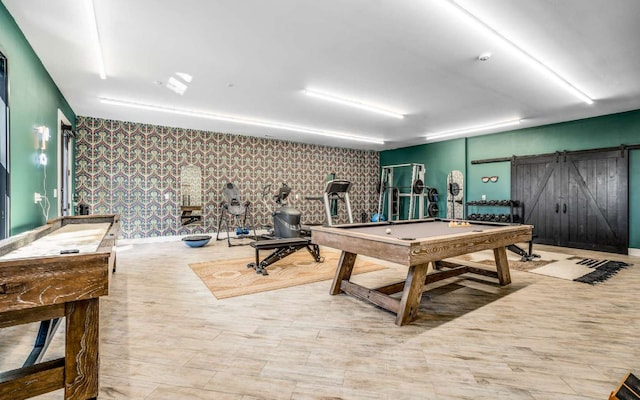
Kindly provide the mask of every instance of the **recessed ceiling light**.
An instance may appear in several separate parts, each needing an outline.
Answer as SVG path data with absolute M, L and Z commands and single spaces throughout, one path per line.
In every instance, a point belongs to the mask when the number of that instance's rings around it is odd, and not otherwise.
M 337 103 L 344 105 L 369 111 L 401 119 L 405 116 L 401 113 L 389 110 L 385 108 L 380 107 L 367 104 L 359 100 L 345 98 L 331 94 L 310 89 L 305 89 L 304 93 L 309 96 Z
M 478 56 L 478 60 L 483 61 L 488 61 L 491 57 L 491 53 L 487 52 L 484 52 Z
M 193 77 L 189 74 L 181 72 L 174 73 L 184 81 L 188 83 L 191 83 L 193 79 Z
M 142 103 L 105 98 L 99 98 L 102 103 L 107 104 L 167 113 L 207 119 L 217 120 L 251 125 L 299 132 L 345 140 L 364 142 L 378 144 L 384 144 L 384 141 L 346 133 L 292 125 L 278 122 L 226 115 L 168 107 Z
M 169 77 L 166 87 L 170 90 L 180 95 L 183 95 L 186 91 L 188 87 L 187 86 L 187 85 L 181 82 L 173 77 Z

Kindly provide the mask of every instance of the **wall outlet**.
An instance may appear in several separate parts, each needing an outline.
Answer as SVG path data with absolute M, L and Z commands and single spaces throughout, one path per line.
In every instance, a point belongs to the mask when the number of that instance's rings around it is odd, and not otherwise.
M 53 190 L 53 197 L 56 198 L 57 198 L 57 190 L 55 187 Z
M 35 192 L 34 195 L 34 203 L 36 203 L 36 204 L 42 201 L 42 195 L 39 193 Z
M 481 200 L 486 201 L 486 195 L 483 194 L 481 197 Z

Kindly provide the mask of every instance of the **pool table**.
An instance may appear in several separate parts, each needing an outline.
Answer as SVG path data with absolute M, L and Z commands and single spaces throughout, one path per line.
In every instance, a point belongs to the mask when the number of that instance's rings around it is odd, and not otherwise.
M 500 285 L 509 285 L 511 281 L 505 246 L 532 240 L 532 226 L 464 221 L 464 222 L 435 219 L 354 224 L 326 227 L 312 227 L 312 243 L 342 250 L 341 255 L 330 293 L 336 295 L 343 292 L 367 301 L 396 314 L 395 324 L 402 326 L 416 318 L 423 290 L 425 284 L 467 273 L 472 273 L 497 278 Z M 405 281 L 373 289 L 366 288 L 350 281 L 355 260 L 358 254 L 409 266 Z M 441 260 L 492 248 L 495 257 L 496 271 L 446 262 Z M 432 273 L 427 273 L 430 262 L 434 268 Z M 399 299 L 390 295 L 403 292 Z
M 45 225 L 0 241 L 0 328 L 42 321 L 34 349 L 21 368 L 0 372 L 0 399 L 22 399 L 64 388 L 64 399 L 84 400 L 96 398 L 98 394 L 99 342 L 99 297 L 108 294 L 111 271 L 115 271 L 115 246 L 120 227 L 119 215 L 88 215 L 90 216 L 62 217 L 50 221 Z M 65 320 L 64 357 L 48 361 L 40 362 L 58 323 L 63 316 Z

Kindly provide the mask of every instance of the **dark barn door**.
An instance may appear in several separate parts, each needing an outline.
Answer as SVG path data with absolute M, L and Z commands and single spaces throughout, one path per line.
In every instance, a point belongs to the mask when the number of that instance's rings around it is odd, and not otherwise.
M 516 165 L 512 165 L 512 199 L 520 200 L 522 206 L 523 218 L 524 223 L 534 225 L 535 243 L 556 245 L 560 227 L 560 221 L 553 211 L 557 202 L 557 195 L 561 178 L 560 167 L 555 156 L 542 156 L 540 157 L 516 160 Z
M 562 153 L 550 156 L 516 158 L 512 163 L 512 198 L 521 200 L 524 207 L 524 222 L 534 225 L 534 242 L 539 243 L 627 254 L 628 248 L 628 152 L 624 150 Z
M 594 153 L 581 153 L 570 155 L 566 163 L 568 192 L 566 196 L 567 211 L 564 215 L 567 227 L 566 239 L 568 247 L 590 248 L 626 254 L 628 250 L 628 151 L 609 151 Z

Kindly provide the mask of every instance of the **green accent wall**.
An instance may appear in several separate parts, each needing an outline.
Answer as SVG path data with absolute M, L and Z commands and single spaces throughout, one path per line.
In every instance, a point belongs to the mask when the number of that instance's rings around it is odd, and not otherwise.
M 437 188 L 439 195 L 438 205 L 441 217 L 446 216 L 446 204 L 447 174 L 453 170 L 460 170 L 466 177 L 465 143 L 464 139 L 453 140 L 386 151 L 380 153 L 380 166 L 385 166 L 412 163 L 425 164 L 425 176 L 424 183 L 426 187 Z M 394 186 L 409 186 L 411 182 L 411 168 L 399 169 L 400 175 L 394 171 Z M 407 216 L 408 207 L 402 203 L 401 215 Z
M 58 198 L 53 198 L 53 190 L 57 188 L 58 152 L 58 108 L 62 111 L 69 121 L 75 122 L 76 116 L 12 17 L 2 2 L 0 2 L 0 50 L 7 57 L 8 63 L 9 92 L 10 172 L 10 234 L 14 235 L 41 225 L 46 222 L 45 214 L 39 205 L 34 203 L 34 193 L 45 193 L 51 204 L 47 218 L 58 217 Z M 35 128 L 43 125 L 49 127 L 52 138 L 47 142 L 45 153 L 48 159 L 47 167 L 40 166 L 37 159 L 39 154 Z
M 506 157 L 552 153 L 565 150 L 570 151 L 640 144 L 640 110 L 627 112 L 537 127 L 421 145 L 400 149 L 384 151 L 380 154 L 381 166 L 400 163 L 412 162 L 425 164 L 427 173 L 425 179 L 428 186 L 436 187 L 441 194 L 446 190 L 446 177 L 449 171 L 457 168 L 465 174 L 465 201 L 480 200 L 483 193 L 489 199 L 510 199 L 510 161 L 471 165 L 471 161 Z M 630 150 L 629 189 L 629 248 L 640 248 L 640 210 L 633 205 L 640 204 L 640 150 Z M 483 183 L 482 177 L 499 176 L 498 181 Z M 441 217 L 446 206 L 441 199 L 440 203 Z

